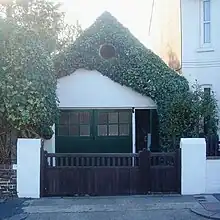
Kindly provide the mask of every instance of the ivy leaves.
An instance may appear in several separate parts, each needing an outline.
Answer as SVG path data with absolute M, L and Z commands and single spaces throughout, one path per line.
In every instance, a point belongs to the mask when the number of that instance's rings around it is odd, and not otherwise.
M 0 27 L 0 50 L 1 56 L 0 60 L 1 66 L 0 77 L 1 75 L 0 88 L 1 110 L 8 124 L 13 128 L 20 130 L 41 126 L 50 127 L 54 122 L 57 114 L 56 79 L 54 72 L 53 63 L 49 54 L 44 48 L 40 38 L 36 34 L 34 31 L 20 26 L 10 21 L 5 20 Z
M 71 45 L 55 57 L 55 64 L 58 77 L 73 73 L 77 68 L 95 69 L 107 76 L 114 81 L 126 86 L 130 87 L 136 91 L 144 95 L 149 96 L 156 102 L 158 112 L 160 131 L 160 142 L 163 149 L 172 147 L 172 143 L 176 137 L 184 137 L 189 135 L 193 136 L 198 134 L 197 123 L 200 117 L 203 117 L 205 113 L 201 111 L 202 105 L 206 110 L 207 114 L 215 115 L 215 104 L 209 109 L 204 105 L 200 104 L 204 101 L 195 102 L 198 98 L 204 100 L 202 95 L 190 91 L 187 80 L 172 70 L 156 55 L 151 51 L 147 49 L 124 27 L 109 13 L 105 12 L 99 17 L 93 25 L 83 32 L 81 36 Z M 99 55 L 99 47 L 105 43 L 112 44 L 116 50 L 116 57 L 108 60 L 102 59 Z M 216 123 L 213 123 L 212 126 L 216 132 Z M 210 97 L 209 102 L 216 103 Z
M 9 125 L 11 128 L 19 130 L 33 130 L 39 134 L 45 136 L 45 132 L 51 135 L 52 131 L 50 127 L 56 120 L 58 113 L 56 91 L 56 75 L 54 71 L 53 55 L 66 48 L 69 43 L 74 40 L 81 30 L 79 23 L 71 26 L 65 23 L 65 14 L 61 12 L 59 3 L 47 0 L 5 0 L 0 2 L 0 75 L 1 79 L 0 84 L 0 119 L 6 120 L 5 125 Z M 1 129 L 4 125 L 0 123 Z

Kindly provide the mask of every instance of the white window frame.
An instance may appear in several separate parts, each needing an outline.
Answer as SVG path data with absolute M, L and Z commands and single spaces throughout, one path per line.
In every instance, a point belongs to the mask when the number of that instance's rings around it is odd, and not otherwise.
M 211 42 L 212 38 L 211 33 L 211 4 L 212 0 L 200 0 L 200 5 L 201 13 L 200 11 L 201 23 L 201 34 L 200 32 L 201 37 L 200 42 L 201 40 L 201 47 L 210 48 L 211 48 Z M 205 22 L 204 14 L 204 10 L 205 10 L 204 6 L 204 2 L 209 2 L 210 6 L 209 9 L 209 13 L 210 17 L 208 21 L 207 19 Z M 205 24 L 209 24 L 210 26 L 209 32 L 210 38 L 210 42 L 205 42 L 205 33 L 204 26 Z

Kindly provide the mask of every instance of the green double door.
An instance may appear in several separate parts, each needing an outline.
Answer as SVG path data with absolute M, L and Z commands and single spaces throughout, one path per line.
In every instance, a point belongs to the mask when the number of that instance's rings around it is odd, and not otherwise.
M 115 110 L 100 109 L 98 110 L 90 109 L 88 110 L 61 110 L 60 119 L 56 125 L 55 134 L 55 145 L 57 153 L 127 153 L 132 152 L 132 110 L 128 109 L 113 109 Z

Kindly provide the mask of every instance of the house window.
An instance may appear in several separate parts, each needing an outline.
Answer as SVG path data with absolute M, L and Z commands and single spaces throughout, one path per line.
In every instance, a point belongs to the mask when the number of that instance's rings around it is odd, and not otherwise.
M 124 111 L 116 112 L 118 111 L 114 111 L 110 112 L 99 112 L 98 114 L 97 129 L 97 133 L 99 137 L 104 136 L 129 136 L 130 132 L 130 116 L 129 112 Z
M 201 91 L 202 90 L 205 94 L 206 95 L 211 95 L 212 89 L 212 84 L 200 84 Z
M 201 12 L 202 18 L 202 28 L 201 26 L 202 31 L 201 36 L 202 34 L 202 43 L 203 45 L 210 44 L 211 42 L 211 0 L 201 0 L 202 2 L 202 14 Z
M 90 112 L 84 111 L 61 111 L 60 119 L 58 124 L 57 127 L 57 135 L 60 136 L 67 136 L 82 137 L 86 137 L 90 136 L 90 123 L 91 117 Z
M 212 95 L 211 94 L 211 88 L 209 87 L 205 87 L 204 90 L 204 94 L 208 96 Z

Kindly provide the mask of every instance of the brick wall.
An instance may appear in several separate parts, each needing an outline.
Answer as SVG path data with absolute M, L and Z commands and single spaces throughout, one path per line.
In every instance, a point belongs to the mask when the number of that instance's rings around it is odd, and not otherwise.
M 0 198 L 3 197 L 1 198 L 9 197 L 13 197 L 17 195 L 16 190 L 16 170 L 13 170 L 11 165 L 1 165 L 0 163 Z

